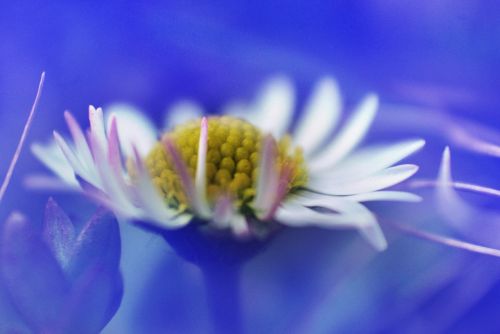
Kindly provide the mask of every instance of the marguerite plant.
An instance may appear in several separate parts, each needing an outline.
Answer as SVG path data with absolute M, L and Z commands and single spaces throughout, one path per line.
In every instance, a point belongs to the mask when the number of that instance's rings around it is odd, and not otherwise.
M 368 95 L 341 128 L 337 129 L 341 116 L 342 105 L 336 83 L 330 78 L 320 80 L 295 127 L 291 127 L 294 110 L 294 94 L 292 86 L 285 78 L 275 78 L 267 84 L 256 102 L 248 105 L 231 103 L 221 115 L 205 116 L 193 103 L 180 103 L 169 112 L 166 131 L 158 131 L 144 115 L 128 106 L 112 106 L 106 114 L 91 106 L 89 110 L 90 128 L 86 136 L 71 114 L 67 112 L 65 116 L 73 141 L 65 140 L 58 132 L 54 132 L 55 141 L 48 145 L 34 144 L 33 153 L 68 186 L 79 189 L 123 218 L 143 221 L 160 228 L 175 229 L 193 223 L 210 232 L 230 232 L 238 238 L 261 238 L 282 225 L 293 226 L 317 225 L 328 228 L 356 228 L 377 250 L 385 249 L 386 242 L 375 217 L 362 203 L 370 201 L 418 201 L 419 197 L 406 192 L 384 190 L 407 179 L 419 169 L 413 164 L 394 165 L 422 147 L 425 141 L 417 139 L 386 145 L 379 145 L 357 150 L 376 114 L 378 103 L 376 95 Z M 43 180 L 45 186 L 57 186 Z

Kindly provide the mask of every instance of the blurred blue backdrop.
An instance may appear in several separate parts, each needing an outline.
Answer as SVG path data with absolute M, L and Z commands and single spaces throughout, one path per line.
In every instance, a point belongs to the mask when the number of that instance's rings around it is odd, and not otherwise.
M 1 2 L 0 7 L 0 171 L 5 172 L 27 115 L 41 70 L 47 72 L 45 91 L 28 141 L 49 139 L 52 130 L 65 128 L 62 112 L 68 108 L 85 125 L 88 104 L 102 106 L 119 101 L 131 102 L 149 114 L 159 125 L 169 104 L 180 98 L 194 98 L 213 112 L 233 97 L 251 98 L 265 78 L 281 72 L 295 80 L 301 104 L 318 78 L 324 75 L 335 75 L 349 106 L 370 90 L 379 93 L 383 104 L 400 103 L 439 110 L 499 129 L 500 4 L 494 1 L 452 0 L 436 1 L 310 1 L 161 1 Z M 246 329 L 251 333 L 442 332 L 499 332 L 500 260 L 474 255 L 409 238 L 389 229 L 390 249 L 377 255 L 351 232 L 323 232 L 312 229 L 286 232 L 245 268 L 243 287 Z M 147 246 L 124 254 L 125 295 L 122 308 L 107 329 L 108 333 L 205 332 L 209 321 L 198 271 L 176 257 L 161 239 L 132 228 L 125 229 L 124 243 Z M 0 222 L 14 209 L 23 211 L 34 221 L 40 221 L 48 193 L 33 193 L 22 188 L 23 175 L 44 170 L 26 150 L 23 154 L 10 189 L 0 209 Z M 453 169 L 458 178 L 500 187 L 498 160 L 456 151 Z M 382 212 L 400 217 L 402 223 L 426 226 L 449 233 L 432 211 L 432 196 L 417 208 L 430 211 L 428 215 L 414 215 L 414 207 L 400 205 L 397 212 L 381 206 Z M 423 166 L 420 176 L 435 177 L 445 140 L 437 134 L 424 134 L 430 145 L 415 158 Z M 78 196 L 56 195 L 57 200 L 69 214 L 86 216 L 93 206 Z M 388 135 L 383 123 L 378 123 L 370 139 L 410 136 L 393 128 Z

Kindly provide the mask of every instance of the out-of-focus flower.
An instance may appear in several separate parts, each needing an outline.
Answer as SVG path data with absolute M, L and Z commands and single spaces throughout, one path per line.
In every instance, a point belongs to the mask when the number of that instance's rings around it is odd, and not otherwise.
M 213 231 L 231 230 L 238 237 L 266 235 L 281 224 L 292 226 L 317 225 L 330 228 L 356 228 L 378 249 L 385 249 L 386 242 L 374 215 L 361 203 L 374 200 L 417 201 L 418 197 L 409 193 L 383 190 L 411 177 L 419 167 L 409 164 L 392 166 L 424 146 L 424 140 L 412 140 L 354 151 L 368 130 L 376 113 L 379 99 L 371 94 L 363 100 L 353 115 L 339 131 L 334 139 L 329 138 L 339 121 L 342 107 L 336 83 L 328 78 L 320 81 L 306 107 L 303 117 L 289 135 L 293 118 L 294 96 L 292 85 L 284 78 L 275 78 L 269 82 L 256 102 L 250 106 L 235 102 L 228 106 L 223 116 L 202 117 L 200 126 L 201 109 L 191 103 L 181 103 L 171 110 L 167 124 L 171 130 L 161 134 L 161 140 L 149 120 L 129 108 L 116 108 L 109 118 L 107 132 L 102 110 L 90 107 L 89 115 L 91 127 L 87 138 L 70 113 L 64 114 L 74 141 L 71 145 L 55 131 L 55 142 L 47 146 L 35 145 L 32 151 L 68 185 L 78 187 L 122 217 L 152 222 L 157 227 L 170 229 L 185 226 L 195 217 L 207 222 L 204 226 Z M 120 147 L 128 161 L 123 164 Z
M 78 231 L 63 210 L 50 198 L 46 207 L 44 223 L 41 232 L 19 213 L 13 213 L 3 225 L 2 238 L 0 245 L 0 292 L 5 294 L 3 309 L 0 313 L 0 332 L 32 331 L 39 333 L 97 333 L 107 324 L 118 308 L 123 292 L 121 275 L 119 271 L 120 247 L 120 239 L 118 225 L 115 219 L 103 209 L 99 211 Z
M 458 191 L 466 192 L 494 198 L 500 196 L 500 190 L 467 182 L 454 181 L 452 177 L 451 166 L 451 153 L 448 146 L 443 151 L 439 174 L 437 180 L 429 180 L 425 179 L 415 180 L 409 184 L 411 188 L 435 187 L 437 198 L 436 202 L 439 213 L 449 225 L 463 236 L 481 244 L 488 244 L 494 248 L 486 247 L 476 244 L 469 244 L 465 242 L 443 238 L 434 240 L 455 247 L 463 248 L 471 251 L 500 257 L 500 242 L 497 236 L 499 231 L 498 224 L 500 221 L 500 214 L 495 210 L 485 210 L 470 204 L 459 195 Z M 435 239 L 441 237 L 435 236 L 431 237 Z M 482 224 L 478 229 L 478 222 Z

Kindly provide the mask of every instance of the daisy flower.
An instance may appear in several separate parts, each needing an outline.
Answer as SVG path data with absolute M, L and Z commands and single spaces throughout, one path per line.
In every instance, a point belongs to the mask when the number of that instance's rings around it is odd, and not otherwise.
M 425 141 L 417 139 L 386 145 L 379 145 L 357 150 L 376 114 L 379 99 L 373 94 L 367 96 L 339 129 L 342 105 L 336 82 L 329 78 L 322 79 L 317 85 L 296 125 L 292 126 L 295 96 L 292 85 L 285 78 L 274 78 L 267 83 L 255 102 L 248 104 L 238 102 L 230 103 L 221 115 L 204 116 L 201 108 L 191 102 L 180 102 L 169 111 L 165 131 L 159 131 L 141 113 L 126 105 L 111 107 L 106 113 L 91 106 L 89 110 L 90 128 L 86 135 L 70 113 L 66 112 L 65 116 L 73 141 L 65 140 L 58 132 L 54 132 L 54 142 L 48 145 L 35 144 L 32 148 L 34 154 L 63 181 L 64 186 L 80 190 L 126 219 L 143 221 L 160 228 L 171 229 L 183 227 L 191 222 L 210 232 L 230 233 L 239 238 L 262 238 L 283 225 L 295 227 L 313 225 L 329 228 L 356 228 L 377 250 L 385 249 L 386 242 L 375 216 L 362 203 L 372 201 L 419 201 L 418 196 L 405 192 L 384 190 L 407 179 L 419 169 L 413 164 L 394 165 L 422 147 Z M 31 179 L 33 186 L 62 186 L 51 179 Z

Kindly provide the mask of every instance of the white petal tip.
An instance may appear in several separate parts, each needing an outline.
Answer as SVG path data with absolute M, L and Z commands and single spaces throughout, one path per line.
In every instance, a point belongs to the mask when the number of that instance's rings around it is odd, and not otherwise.
M 448 146 L 446 146 L 443 152 L 441 162 L 439 174 L 438 179 L 441 184 L 446 184 L 451 181 L 451 155 L 450 150 Z
M 449 161 L 450 157 L 450 150 L 449 146 L 446 146 L 443 152 L 443 160 L 446 157 Z
M 373 93 L 369 93 L 364 99 L 362 104 L 371 109 L 377 109 L 379 104 L 379 98 L 377 94 Z
M 414 139 L 413 142 L 412 149 L 412 153 L 417 151 L 421 149 L 425 146 L 426 142 L 424 139 Z

